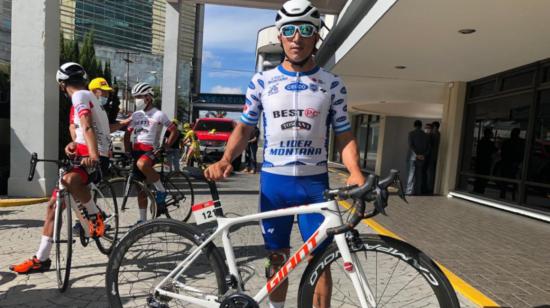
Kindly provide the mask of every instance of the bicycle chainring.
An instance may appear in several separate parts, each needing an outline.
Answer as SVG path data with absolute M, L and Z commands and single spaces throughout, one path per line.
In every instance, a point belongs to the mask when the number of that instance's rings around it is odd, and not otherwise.
M 241 293 L 234 293 L 224 298 L 220 305 L 221 308 L 259 308 L 259 304 L 251 297 L 245 294 Z

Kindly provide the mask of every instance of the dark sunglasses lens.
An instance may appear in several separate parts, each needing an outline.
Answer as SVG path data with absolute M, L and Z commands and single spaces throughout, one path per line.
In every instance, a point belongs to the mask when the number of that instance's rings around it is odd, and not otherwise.
M 295 33 L 296 29 L 296 27 L 292 25 L 282 26 L 281 31 L 282 35 L 286 37 L 293 37 Z

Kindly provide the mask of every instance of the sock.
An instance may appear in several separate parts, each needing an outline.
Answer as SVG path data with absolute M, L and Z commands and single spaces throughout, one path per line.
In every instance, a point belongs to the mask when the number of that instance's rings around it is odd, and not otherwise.
M 284 303 L 286 302 L 282 301 L 284 302 L 275 302 L 270 299 L 268 301 L 268 307 L 271 308 L 284 308 Z
M 48 259 L 49 259 L 51 249 L 52 245 L 52 238 L 47 236 L 42 235 L 40 245 L 36 254 L 36 256 L 40 261 L 44 261 Z
M 138 220 L 145 221 L 147 220 L 147 209 L 145 208 L 139 208 L 140 219 Z
M 155 187 L 157 191 L 161 192 L 165 192 L 165 189 L 160 180 L 159 178 L 159 180 L 153 183 L 153 184 Z
M 99 210 L 95 204 L 93 200 L 93 198 L 92 198 L 87 202 L 82 204 L 87 211 L 89 215 L 91 215 L 95 214 L 99 212 Z

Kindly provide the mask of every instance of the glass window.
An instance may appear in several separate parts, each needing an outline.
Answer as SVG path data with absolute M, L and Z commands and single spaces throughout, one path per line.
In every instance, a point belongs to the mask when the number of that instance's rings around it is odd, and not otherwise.
M 500 200 L 512 203 L 519 203 L 519 183 L 510 182 L 505 179 L 494 179 L 493 177 L 483 176 L 461 176 L 459 185 L 462 189 L 473 194 L 482 195 L 483 197 Z
M 537 105 L 537 110 L 535 120 L 533 135 L 533 143 L 530 153 L 528 177 L 526 178 L 530 181 L 550 185 L 550 90 L 540 92 L 539 101 Z
M 370 121 L 368 133 L 369 137 L 367 147 L 366 153 L 367 151 L 366 157 L 365 168 L 369 170 L 375 170 L 376 166 L 377 152 L 378 147 L 379 127 L 379 116 L 370 116 Z
M 502 82 L 502 90 L 504 91 L 533 85 L 535 71 L 529 71 L 527 72 L 517 73 L 509 76 L 503 77 Z
M 487 176 L 514 179 L 520 179 L 523 166 L 523 160 L 528 123 L 529 112 L 532 101 L 532 94 L 522 94 L 481 102 L 468 105 L 464 146 L 464 152 L 462 164 L 462 171 Z
M 356 138 L 358 145 L 359 152 L 360 158 L 360 164 L 363 169 L 365 166 L 366 151 L 368 139 L 368 115 L 362 115 L 357 117 L 357 123 Z
M 530 186 L 526 186 L 526 204 L 531 208 L 542 211 L 550 212 L 550 188 L 544 187 Z
M 475 98 L 489 95 L 494 93 L 496 89 L 496 79 L 494 79 L 489 81 L 477 84 L 475 84 L 470 87 L 469 98 Z

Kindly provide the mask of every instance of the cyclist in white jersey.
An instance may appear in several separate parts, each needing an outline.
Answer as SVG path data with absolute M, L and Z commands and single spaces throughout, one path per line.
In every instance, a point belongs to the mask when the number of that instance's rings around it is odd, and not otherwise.
M 264 130 L 264 161 L 260 178 L 260 211 L 266 211 L 323 201 L 323 192 L 328 186 L 327 148 L 329 131 L 331 126 L 344 164 L 350 173 L 347 184 L 363 185 L 365 181 L 360 169 L 358 152 L 347 114 L 346 89 L 341 79 L 317 66 L 314 60 L 315 46 L 319 39 L 318 32 L 322 23 L 318 10 L 308 0 L 292 0 L 286 2 L 277 14 L 276 25 L 279 31 L 279 39 L 285 52 L 285 59 L 276 69 L 258 73 L 250 81 L 241 120 L 231 135 L 223 157 L 205 171 L 205 176 L 213 181 L 228 177 L 232 170 L 231 161 L 245 149 L 248 138 L 261 116 Z M 290 249 L 289 237 L 294 217 L 265 219 L 261 223 L 266 249 L 270 251 L 266 265 L 266 275 L 269 279 L 287 259 Z M 326 269 L 316 287 L 314 301 L 316 307 L 329 307 L 332 283 L 330 269 Z M 302 239 L 307 239 L 325 219 L 319 214 L 297 215 Z M 283 307 L 288 286 L 287 281 L 269 295 L 269 307 Z
M 87 184 L 91 181 L 100 181 L 100 175 L 96 167 L 100 168 L 105 172 L 108 167 L 109 160 L 108 156 L 109 146 L 109 126 L 106 114 L 97 98 L 90 92 L 86 90 L 85 83 L 86 74 L 83 68 L 77 63 L 70 62 L 62 65 L 57 72 L 57 78 L 61 91 L 70 97 L 72 103 L 70 115 L 70 130 L 73 141 L 65 147 L 66 154 L 71 158 L 81 158 L 81 167 L 75 168 L 63 176 L 64 184 L 75 199 L 81 202 L 88 212 L 90 223 L 88 227 L 91 235 L 100 237 L 104 232 L 105 228 L 102 216 L 92 198 Z M 55 198 L 56 192 L 54 191 L 47 207 L 47 212 L 42 233 L 42 238 L 36 255 L 20 264 L 11 265 L 10 270 L 22 274 L 45 271 L 49 269 L 52 263 L 49 257 L 52 245 L 53 228 L 54 220 Z
M 165 126 L 170 133 L 166 143 L 163 145 L 166 150 L 176 141 L 179 133 L 176 126 L 170 121 L 166 114 L 153 106 L 153 89 L 148 83 L 138 83 L 132 89 L 132 94 L 135 98 L 136 110 L 132 115 L 128 130 L 125 136 L 126 145 L 129 143 L 130 133 L 133 132 L 136 137 L 132 149 L 132 155 L 135 161 L 134 171 L 140 176 L 144 176 L 148 182 L 153 184 L 156 190 L 155 197 L 158 209 L 157 215 L 162 214 L 165 209 L 165 205 L 166 191 L 160 180 L 160 175 L 152 168 L 157 159 L 160 142 L 161 132 Z M 138 194 L 138 203 L 140 211 L 140 217 L 137 223 L 141 223 L 147 219 L 147 199 L 144 193 Z

